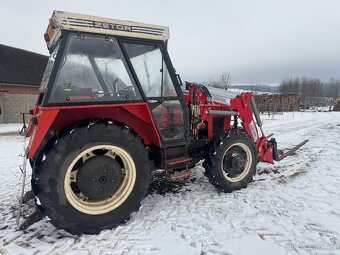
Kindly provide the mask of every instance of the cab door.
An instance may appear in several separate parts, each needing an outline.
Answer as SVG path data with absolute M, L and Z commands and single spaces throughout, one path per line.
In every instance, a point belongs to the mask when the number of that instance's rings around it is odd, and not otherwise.
M 164 143 L 171 143 L 185 140 L 185 122 L 183 104 L 180 99 L 179 88 L 176 88 L 173 78 L 174 75 L 169 72 L 171 64 L 166 59 L 160 43 L 154 43 L 134 41 L 132 42 L 123 42 L 123 45 L 142 90 L 145 98 L 148 103 L 156 125 L 158 129 L 163 142 Z

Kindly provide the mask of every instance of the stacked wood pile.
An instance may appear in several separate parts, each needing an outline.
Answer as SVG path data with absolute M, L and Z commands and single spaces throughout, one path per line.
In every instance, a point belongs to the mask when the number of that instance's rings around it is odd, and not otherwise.
M 266 112 L 274 112 L 293 111 L 298 111 L 299 109 L 300 102 L 300 98 L 298 95 L 292 94 L 256 94 L 254 96 L 259 112 L 263 113 Z
M 340 98 L 339 98 L 335 100 L 334 104 L 333 111 L 340 111 Z

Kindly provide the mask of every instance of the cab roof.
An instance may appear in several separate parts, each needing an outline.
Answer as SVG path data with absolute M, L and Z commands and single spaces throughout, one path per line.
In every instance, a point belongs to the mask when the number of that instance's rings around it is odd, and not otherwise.
M 49 50 L 59 38 L 62 30 L 92 33 L 110 35 L 115 35 L 134 38 L 138 38 L 156 40 L 167 41 L 169 38 L 169 27 L 122 20 L 105 18 L 87 15 L 58 11 L 54 11 L 51 18 L 45 35 L 45 39 Z

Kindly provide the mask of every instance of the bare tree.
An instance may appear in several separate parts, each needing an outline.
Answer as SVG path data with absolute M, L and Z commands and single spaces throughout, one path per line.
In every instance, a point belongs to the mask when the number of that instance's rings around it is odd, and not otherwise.
M 301 95 L 303 98 L 306 97 L 323 97 L 323 91 L 321 81 L 318 79 L 310 79 L 306 77 L 303 77 L 301 80 Z
M 209 86 L 225 89 L 226 90 L 230 88 L 231 80 L 231 76 L 229 72 L 223 72 L 218 79 L 212 80 L 212 79 L 207 82 L 203 82 Z
M 300 94 L 301 86 L 301 82 L 299 78 L 287 78 L 289 79 L 285 79 L 280 83 L 279 90 L 281 94 L 293 94 L 298 95 Z
M 231 82 L 231 76 L 229 72 L 227 73 L 223 73 L 221 76 L 221 83 L 222 87 L 226 90 L 229 89 Z
M 300 95 L 303 99 L 306 97 L 320 97 L 324 96 L 324 89 L 320 79 L 303 77 L 301 79 L 299 78 L 291 78 L 283 80 L 280 84 L 279 90 L 281 94 L 293 94 Z

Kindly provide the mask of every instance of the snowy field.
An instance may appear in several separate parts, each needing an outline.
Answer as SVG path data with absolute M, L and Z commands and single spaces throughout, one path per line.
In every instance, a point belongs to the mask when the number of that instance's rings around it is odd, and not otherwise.
M 277 139 L 279 148 L 289 148 L 305 139 L 311 140 L 293 156 L 273 165 L 259 164 L 255 180 L 245 189 L 230 194 L 218 193 L 203 174 L 203 167 L 197 166 L 194 170 L 194 175 L 177 189 L 160 196 L 155 190 L 143 201 L 140 211 L 133 214 L 129 222 L 115 229 L 102 231 L 99 235 L 72 236 L 55 228 L 45 219 L 33 225 L 24 232 L 15 229 L 15 217 L 19 192 L 20 174 L 18 167 L 22 160 L 18 155 L 22 152 L 22 137 L 0 135 L 0 172 L 2 183 L 0 187 L 0 254 L 150 254 L 276 254 L 340 254 L 340 113 L 330 112 L 286 113 L 272 117 L 262 116 L 266 134 L 274 133 Z M 25 216 L 32 210 L 29 205 L 24 205 Z

